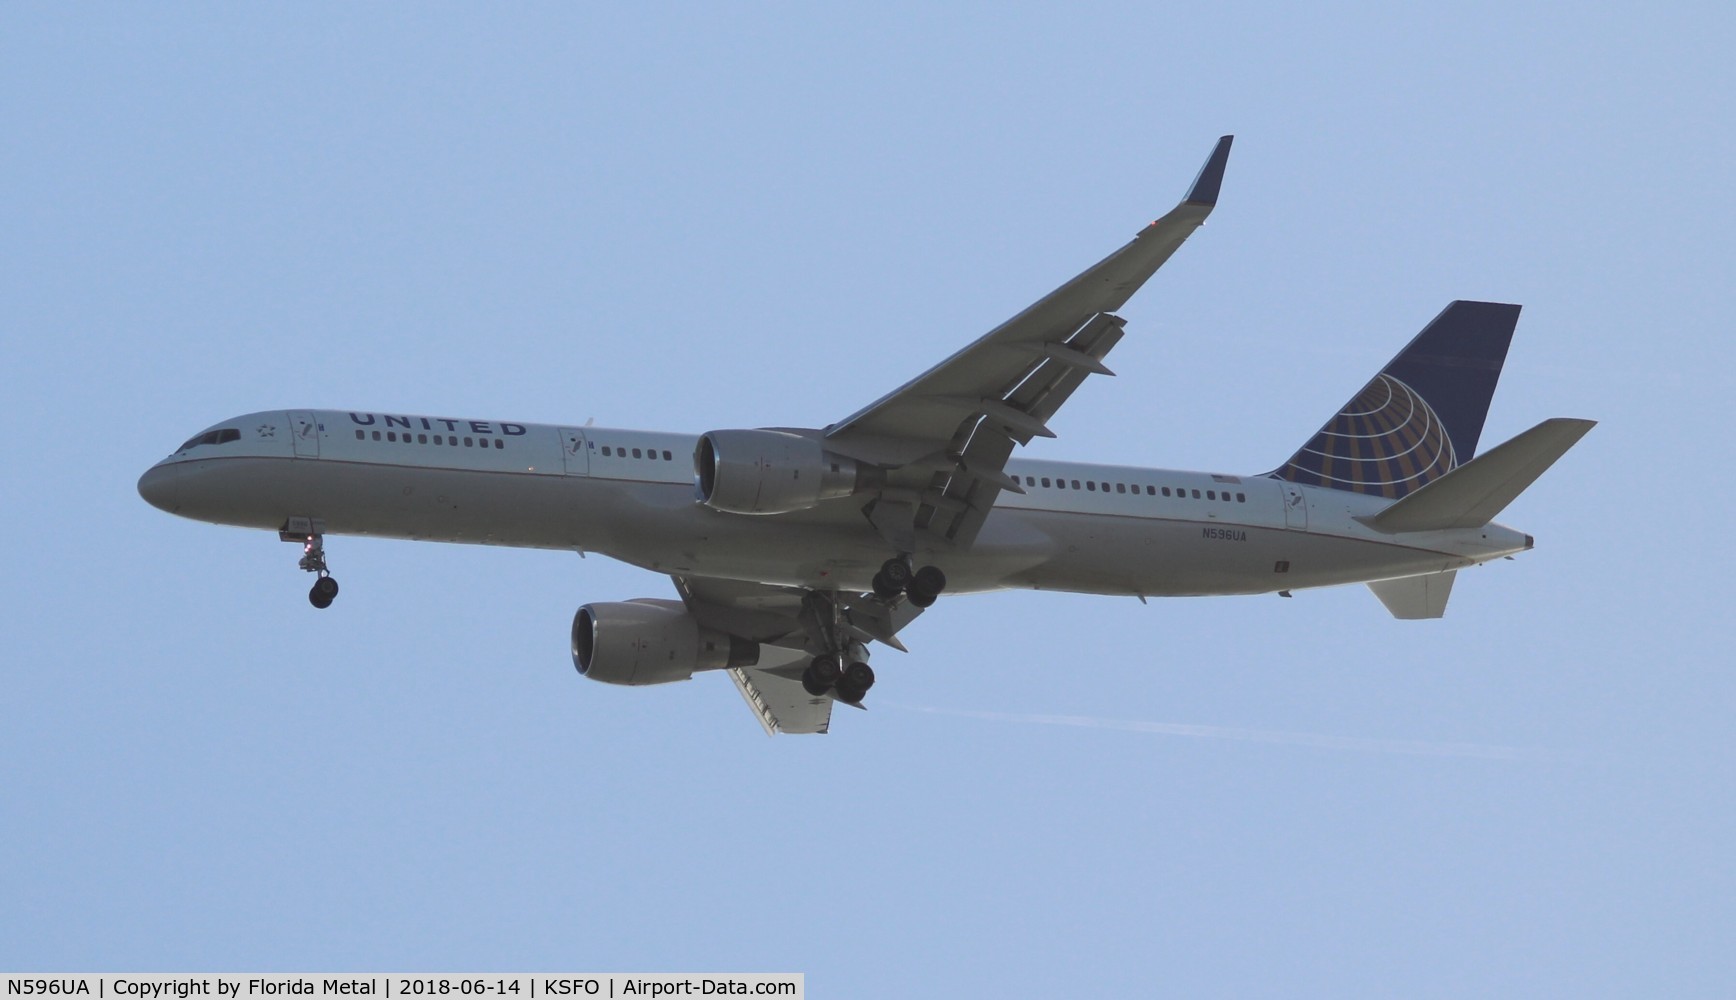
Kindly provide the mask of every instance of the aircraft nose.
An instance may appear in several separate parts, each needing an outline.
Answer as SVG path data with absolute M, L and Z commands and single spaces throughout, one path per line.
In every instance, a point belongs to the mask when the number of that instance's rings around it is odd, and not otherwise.
M 145 472 L 138 481 L 138 491 L 142 498 L 155 507 L 168 512 L 174 512 L 178 504 L 180 468 L 173 464 L 154 466 Z

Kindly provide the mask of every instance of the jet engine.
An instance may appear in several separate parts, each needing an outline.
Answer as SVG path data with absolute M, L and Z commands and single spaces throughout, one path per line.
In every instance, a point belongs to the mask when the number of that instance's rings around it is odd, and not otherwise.
M 579 674 L 606 683 L 638 686 L 688 680 L 695 671 L 751 666 L 759 661 L 759 644 L 701 626 L 680 602 L 647 598 L 618 603 L 590 603 L 577 610 L 572 627 L 572 657 Z
M 848 496 L 859 489 L 859 471 L 855 461 L 826 451 L 820 440 L 783 430 L 714 430 L 701 436 L 694 455 L 698 501 L 717 510 L 743 514 L 775 514 L 811 508 L 826 499 Z

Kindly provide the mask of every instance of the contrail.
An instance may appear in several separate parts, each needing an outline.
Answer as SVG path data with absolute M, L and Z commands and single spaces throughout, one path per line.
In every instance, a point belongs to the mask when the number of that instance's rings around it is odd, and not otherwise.
M 1058 726 L 1175 736 L 1263 743 L 1373 753 L 1531 761 L 1547 761 L 1564 759 L 1561 754 L 1546 750 L 1483 744 L 1374 739 L 1296 732 L 1191 724 L 1097 718 L 1088 716 L 1032 714 L 905 705 L 882 702 L 885 707 L 910 712 L 1032 725 Z

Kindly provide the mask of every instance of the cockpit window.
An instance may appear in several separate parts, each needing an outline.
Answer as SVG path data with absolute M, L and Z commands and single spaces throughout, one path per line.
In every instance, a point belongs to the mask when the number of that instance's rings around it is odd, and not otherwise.
M 181 446 L 180 451 L 186 451 L 202 445 L 215 445 L 224 444 L 239 440 L 240 436 L 239 430 L 235 428 L 224 428 L 205 432 L 190 439 Z

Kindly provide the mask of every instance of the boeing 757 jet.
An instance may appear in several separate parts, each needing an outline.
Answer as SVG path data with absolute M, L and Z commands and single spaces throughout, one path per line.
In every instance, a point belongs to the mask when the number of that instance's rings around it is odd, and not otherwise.
M 1222 137 L 1183 200 L 1114 253 L 900 388 L 825 427 L 731 428 L 688 434 L 343 410 L 268 410 L 225 420 L 194 436 L 140 478 L 139 493 L 157 508 L 200 521 L 269 530 L 300 547 L 300 568 L 316 575 L 309 601 L 325 609 L 339 592 L 327 565 L 327 536 L 356 535 L 597 552 L 671 578 L 678 598 L 585 604 L 572 621 L 572 658 L 580 675 L 612 684 L 644 685 L 686 680 L 698 671 L 725 671 L 768 732 L 825 733 L 835 701 L 859 707 L 875 681 L 868 650 L 875 643 L 904 651 L 898 634 L 942 595 L 1022 588 L 1138 597 L 1275 593 L 1364 582 L 1397 618 L 1440 617 L 1457 570 L 1532 548 L 1532 538 L 1492 519 L 1586 433 L 1593 420 L 1552 418 L 1479 455 L 1479 438 L 1521 308 L 1492 302 L 1453 301 L 1286 461 L 1260 474 L 1194 472 L 1014 458 L 1015 449 L 1048 436 L 1059 408 L 1091 377 L 1113 374 L 1104 362 L 1125 331 L 1117 311 L 1214 211 L 1233 137 Z

